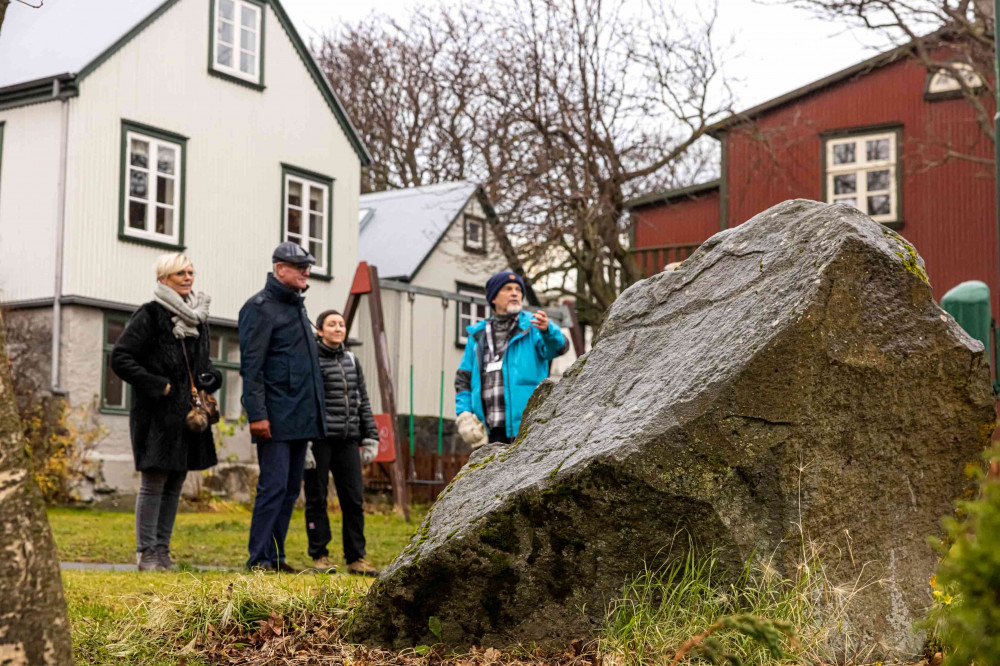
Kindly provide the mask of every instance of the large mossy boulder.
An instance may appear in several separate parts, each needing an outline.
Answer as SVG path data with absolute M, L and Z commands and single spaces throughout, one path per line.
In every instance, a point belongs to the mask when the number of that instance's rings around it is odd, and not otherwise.
M 879 654 L 918 651 L 922 640 L 911 625 L 931 600 L 928 582 L 937 561 L 926 539 L 969 486 L 962 469 L 979 459 L 996 418 L 984 349 L 935 304 L 922 261 L 904 239 L 851 208 L 794 199 L 708 240 L 680 267 L 634 284 L 613 304 L 594 350 L 579 359 L 558 384 L 539 387 L 526 413 L 519 438 L 509 447 L 492 446 L 474 456 L 441 496 L 407 548 L 378 580 L 344 628 L 348 639 L 398 647 L 439 641 L 456 646 L 533 642 L 563 645 L 569 638 L 590 635 L 602 624 L 606 607 L 630 577 L 681 553 L 690 541 L 712 551 L 736 572 L 751 557 L 763 558 L 791 577 L 805 549 L 821 549 L 825 574 L 853 597 L 841 626 Z M 879 579 L 858 591 L 855 584 Z

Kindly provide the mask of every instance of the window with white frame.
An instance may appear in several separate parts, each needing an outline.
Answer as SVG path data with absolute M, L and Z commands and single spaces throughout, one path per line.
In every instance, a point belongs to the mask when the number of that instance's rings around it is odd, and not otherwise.
M 467 328 L 488 318 L 488 306 L 484 304 L 463 302 L 459 302 L 457 310 L 457 323 L 458 329 L 456 339 L 458 345 L 464 346 L 468 339 Z M 462 295 L 483 298 L 486 292 L 480 288 L 459 283 L 457 287 L 457 292 Z
M 486 224 L 484 219 L 468 215 L 465 215 L 465 249 L 471 251 L 480 253 L 485 252 L 486 246 Z
M 892 131 L 829 139 L 826 143 L 826 200 L 830 203 L 838 203 L 852 206 L 871 216 L 876 222 L 893 222 L 898 220 L 898 186 L 896 170 L 898 149 L 896 132 Z
M 180 246 L 183 205 L 184 140 L 149 128 L 143 128 L 125 123 L 123 127 L 124 138 L 121 235 L 134 239 L 173 246 Z
M 258 85 L 261 80 L 262 26 L 263 12 L 263 5 L 249 0 L 215 0 L 214 11 L 214 27 L 212 55 L 212 69 Z
M 283 240 L 298 243 L 317 260 L 312 269 L 313 275 L 330 276 L 329 258 L 330 210 L 331 179 L 317 175 L 309 175 L 285 166 L 284 173 Z
M 962 87 L 954 74 L 958 74 L 967 88 L 974 90 L 985 87 L 981 77 L 970 64 L 965 62 L 953 62 L 949 64 L 950 69 L 938 69 L 929 77 L 926 91 L 927 95 L 944 95 L 961 92 Z

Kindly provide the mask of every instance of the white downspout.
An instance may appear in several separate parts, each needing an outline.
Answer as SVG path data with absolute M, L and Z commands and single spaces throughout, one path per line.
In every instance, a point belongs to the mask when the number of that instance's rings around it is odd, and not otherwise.
M 60 385 L 61 355 L 61 302 L 63 283 L 63 269 L 64 235 L 66 205 L 69 107 L 69 97 L 64 97 L 62 101 L 57 213 L 56 245 L 55 250 L 55 278 L 53 308 L 51 384 L 51 393 L 64 396 L 66 392 Z M 58 98 L 61 92 L 59 79 L 54 79 L 53 84 L 53 98 Z

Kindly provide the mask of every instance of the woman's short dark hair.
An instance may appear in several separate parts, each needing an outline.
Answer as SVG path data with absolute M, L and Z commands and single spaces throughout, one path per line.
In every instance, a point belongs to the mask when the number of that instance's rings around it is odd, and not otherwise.
M 317 332 L 322 329 L 325 322 L 328 317 L 332 315 L 343 316 L 339 311 L 333 309 L 329 309 L 324 311 L 319 314 L 316 320 L 316 324 Z

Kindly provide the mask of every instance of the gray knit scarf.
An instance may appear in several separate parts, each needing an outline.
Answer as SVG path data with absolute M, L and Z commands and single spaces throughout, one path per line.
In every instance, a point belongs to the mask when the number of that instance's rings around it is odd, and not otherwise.
M 154 293 L 153 300 L 170 312 L 173 325 L 173 335 L 179 339 L 199 336 L 198 325 L 207 321 L 209 314 L 210 296 L 201 292 L 192 292 L 186 299 L 179 294 L 175 290 L 163 283 L 157 283 Z

